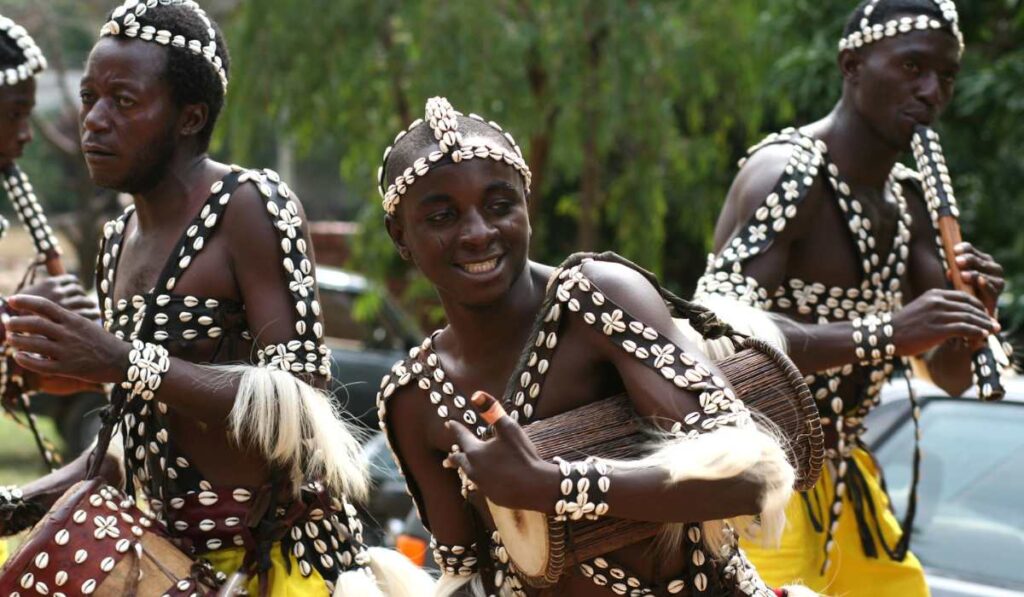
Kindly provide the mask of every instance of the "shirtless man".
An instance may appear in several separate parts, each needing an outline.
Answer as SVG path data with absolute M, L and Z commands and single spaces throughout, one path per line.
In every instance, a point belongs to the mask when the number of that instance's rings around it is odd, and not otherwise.
M 14 296 L 9 305 L 21 314 L 7 322 L 18 364 L 36 372 L 114 385 L 108 420 L 116 421 L 124 457 L 123 468 L 113 463 L 116 449 L 100 455 L 113 485 L 124 472 L 127 491 L 139 493 L 167 528 L 173 540 L 192 556 L 206 558 L 223 574 L 248 573 L 250 594 L 354 595 L 405 594 L 390 584 L 397 573 L 399 586 L 423 577 L 384 549 L 371 553 L 361 542 L 361 524 L 346 496 L 364 498 L 367 488 L 357 442 L 323 391 L 331 372 L 302 204 L 274 172 L 220 164 L 206 153 L 228 86 L 229 56 L 220 30 L 197 4 L 189 0 L 128 0 L 111 13 L 89 57 L 81 84 L 80 143 L 95 184 L 133 195 L 133 205 L 106 226 L 96 275 L 103 314 L 102 327 L 43 298 Z M 25 501 L 47 504 L 86 474 L 85 458 L 24 488 Z M 213 519 L 211 525 L 186 523 L 198 517 Z
M 897 162 L 909 150 L 915 125 L 931 125 L 951 100 L 963 49 L 955 5 L 947 0 L 866 0 L 852 13 L 840 44 L 838 63 L 843 80 L 843 95 L 829 115 L 807 126 L 774 134 L 751 150 L 729 192 L 716 229 L 715 250 L 695 297 L 709 306 L 731 300 L 772 313 L 792 358 L 805 373 L 820 408 L 831 463 L 814 490 L 793 499 L 787 512 L 789 526 L 778 551 L 749 550 L 750 556 L 769 583 L 801 580 L 816 590 L 839 595 L 926 595 L 928 591 L 919 562 L 908 550 L 910 527 L 902 530 L 889 508 L 878 468 L 860 440 L 863 420 L 900 357 L 918 357 L 935 384 L 955 396 L 972 383 L 971 354 L 1000 328 L 990 314 L 1004 285 L 1002 268 L 989 256 L 966 242 L 955 249 L 964 282 L 976 289 L 979 299 L 947 288 L 947 278 L 936 244 L 936 235 L 917 175 Z
M 767 525 L 790 494 L 794 474 L 776 442 L 758 430 L 713 366 L 694 352 L 675 325 L 655 281 L 624 261 L 609 256 L 575 257 L 558 269 L 528 260 L 530 225 L 527 208 L 530 174 L 511 136 L 475 115 L 461 116 L 443 97 L 427 101 L 425 120 L 415 121 L 386 152 L 380 178 L 388 231 L 402 257 L 414 263 L 437 289 L 449 325 L 430 336 L 383 380 L 379 401 L 382 423 L 423 521 L 435 538 L 435 557 L 443 571 L 437 595 L 773 595 L 735 547 L 733 535 L 713 521 L 760 513 Z M 482 497 L 499 505 L 578 518 L 608 516 L 676 525 L 677 534 L 658 550 L 648 540 L 569 568 L 555 587 L 541 591 L 528 589 L 509 560 Z M 604 461 L 561 467 L 540 459 L 518 424 L 546 418 L 626 391 L 639 415 L 659 421 L 667 438 L 647 465 L 608 470 Z M 505 398 L 506 414 L 492 425 L 467 399 L 478 389 Z M 721 462 L 725 452 L 739 459 L 737 468 L 727 473 L 695 462 Z M 595 474 L 589 494 L 559 489 L 579 486 L 577 476 Z M 712 393 L 739 410 L 703 408 Z M 720 540 L 727 545 L 721 554 L 708 549 Z

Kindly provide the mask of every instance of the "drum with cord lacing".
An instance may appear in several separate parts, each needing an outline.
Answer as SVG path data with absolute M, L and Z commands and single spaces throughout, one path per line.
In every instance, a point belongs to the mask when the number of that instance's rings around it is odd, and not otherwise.
M 741 340 L 736 353 L 716 363 L 741 400 L 756 414 L 771 422 L 780 433 L 790 460 L 797 472 L 796 490 L 809 490 L 818 479 L 824 459 L 824 442 L 819 413 L 803 377 L 789 358 L 769 343 L 756 339 L 746 338 Z M 509 558 L 524 581 L 532 587 L 541 588 L 555 585 L 566 567 L 656 536 L 663 525 L 659 523 L 619 519 L 610 516 L 594 521 L 587 520 L 562 522 L 545 513 L 503 508 L 488 501 L 488 506 Z M 567 460 L 581 460 L 589 456 L 617 460 L 634 460 L 646 456 L 650 449 L 650 428 L 634 411 L 628 398 L 622 395 L 599 401 L 522 427 L 543 459 L 551 461 L 556 455 Z

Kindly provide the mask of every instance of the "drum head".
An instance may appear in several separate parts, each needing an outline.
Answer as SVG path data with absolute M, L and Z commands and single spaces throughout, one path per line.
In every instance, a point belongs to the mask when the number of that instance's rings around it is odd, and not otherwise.
M 564 553 L 553 553 L 553 543 L 547 515 L 540 512 L 524 510 L 514 510 L 498 506 L 487 500 L 487 505 L 508 556 L 529 586 L 540 588 L 554 584 L 560 575 L 565 561 Z

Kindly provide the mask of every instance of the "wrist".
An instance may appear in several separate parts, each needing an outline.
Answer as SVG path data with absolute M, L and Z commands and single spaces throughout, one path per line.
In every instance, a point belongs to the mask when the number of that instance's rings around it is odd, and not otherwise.
M 610 477 L 611 467 L 607 462 L 591 457 L 581 461 L 569 462 L 556 457 L 555 462 L 559 469 L 559 492 L 554 507 L 555 520 L 596 520 L 608 514 L 607 493 L 610 487 Z
M 126 374 L 121 383 L 121 387 L 128 392 L 128 400 L 138 397 L 147 401 L 152 400 L 160 386 L 164 375 L 169 370 L 170 358 L 167 349 L 160 345 L 133 340 L 127 358 Z
M 880 362 L 893 359 L 896 355 L 895 330 L 891 313 L 887 311 L 874 314 L 869 314 L 855 318 L 852 322 L 852 337 L 854 344 L 854 353 L 859 363 L 863 365 L 876 364 Z

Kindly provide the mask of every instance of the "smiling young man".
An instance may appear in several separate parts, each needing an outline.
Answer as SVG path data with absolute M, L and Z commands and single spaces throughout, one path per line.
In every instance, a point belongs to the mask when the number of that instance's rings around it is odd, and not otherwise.
M 527 206 L 531 175 L 516 143 L 497 124 L 456 112 L 444 97 L 427 101 L 425 118 L 412 123 L 386 152 L 380 178 L 388 231 L 402 257 L 414 263 L 436 288 L 449 325 L 431 335 L 383 380 L 379 397 L 380 419 L 425 526 L 433 533 L 435 559 L 443 569 L 437 595 L 590 597 L 620 595 L 775 595 L 749 566 L 723 519 L 760 513 L 766 528 L 775 522 L 792 489 L 793 471 L 777 442 L 759 429 L 733 392 L 676 327 L 656 280 L 638 267 L 612 255 L 574 256 L 558 269 L 529 260 L 531 229 Z M 499 505 L 580 519 L 605 517 L 665 523 L 663 542 L 643 541 L 568 566 L 554 587 L 531 590 L 509 557 L 483 498 Z M 657 452 L 642 463 L 615 465 L 594 458 L 558 465 L 542 460 L 518 425 L 544 419 L 627 391 L 635 411 L 664 439 Z M 468 402 L 477 389 L 502 397 L 507 416 Z
M 930 125 L 950 102 L 963 48 L 955 5 L 949 0 L 866 0 L 856 8 L 843 33 L 838 59 L 843 85 L 842 97 L 828 116 L 809 125 L 772 135 L 750 150 L 728 195 L 716 229 L 716 252 L 698 286 L 697 299 L 741 313 L 744 306 L 770 311 L 820 406 L 830 462 L 816 488 L 791 502 L 788 512 L 789 526 L 779 551 L 750 549 L 751 557 L 769 583 L 801 580 L 817 590 L 836 595 L 927 595 L 921 566 L 908 549 L 910 526 L 902 532 L 888 505 L 879 470 L 859 439 L 863 420 L 900 357 L 918 357 L 936 384 L 956 396 L 972 383 L 971 352 L 999 329 L 990 314 L 1004 285 L 1001 267 L 988 255 L 965 243 L 955 248 L 964 281 L 976 289 L 980 300 L 949 289 L 928 207 L 923 197 L 919 176 L 897 162 L 910 148 L 915 125 Z M 912 520 L 914 496 L 911 492 L 908 519 Z
M 108 417 L 121 441 L 127 490 L 145 499 L 172 539 L 190 555 L 207 559 L 222 573 L 247 573 L 249 594 L 296 595 L 422 595 L 424 576 L 392 551 L 368 550 L 362 543 L 360 522 L 346 496 L 364 497 L 367 489 L 358 443 L 323 391 L 331 372 L 305 219 L 299 200 L 274 172 L 224 165 L 209 158 L 207 148 L 228 87 L 229 57 L 220 30 L 192 0 L 128 0 L 112 12 L 90 54 L 81 83 L 80 142 L 94 183 L 133 195 L 133 205 L 105 227 L 97 273 L 97 286 L 103 312 L 103 327 L 43 299 L 17 295 L 9 302 L 21 314 L 7 321 L 18 364 L 41 373 L 115 385 Z M 26 501 L 47 504 L 85 473 L 85 458 L 23 489 Z M 116 483 L 118 470 L 110 465 L 107 477 Z

